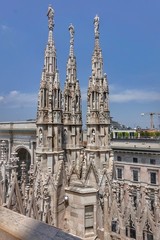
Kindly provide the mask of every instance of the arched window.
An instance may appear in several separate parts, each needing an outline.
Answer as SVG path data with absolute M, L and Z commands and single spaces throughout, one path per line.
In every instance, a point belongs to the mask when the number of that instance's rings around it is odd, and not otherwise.
M 131 214 L 130 216 L 126 227 L 126 236 L 132 238 L 132 239 L 136 239 L 136 232 L 135 227 L 131 218 Z
M 153 235 L 152 229 L 151 228 L 148 222 L 149 221 L 146 221 L 145 226 L 143 230 L 143 240 L 154 240 Z
M 18 170 L 17 168 L 18 175 L 18 180 L 21 180 L 21 165 L 23 161 L 26 165 L 26 179 L 27 183 L 29 179 L 29 174 L 28 172 L 30 168 L 31 162 L 31 156 L 29 152 L 24 148 L 21 148 L 17 150 L 17 157 L 19 158 L 18 165 Z
M 119 223 L 117 219 L 118 218 L 113 218 L 111 224 L 111 228 L 112 232 L 118 233 L 119 235 Z

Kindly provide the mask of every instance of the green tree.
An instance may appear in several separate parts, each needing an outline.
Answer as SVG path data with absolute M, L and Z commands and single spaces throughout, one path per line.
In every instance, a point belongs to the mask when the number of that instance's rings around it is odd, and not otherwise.
M 127 132 L 125 132 L 125 138 L 129 139 L 127 138 L 129 138 L 129 133 Z
M 122 139 L 123 135 L 122 132 L 118 132 L 118 139 Z
M 138 138 L 138 132 L 134 132 L 134 138 Z

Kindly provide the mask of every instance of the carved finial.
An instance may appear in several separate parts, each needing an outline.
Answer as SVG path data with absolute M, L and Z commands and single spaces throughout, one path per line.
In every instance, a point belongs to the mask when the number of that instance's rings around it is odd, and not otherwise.
M 99 36 L 99 18 L 97 14 L 94 19 L 94 28 L 95 36 Z
M 47 14 L 48 18 L 48 26 L 49 30 L 51 30 L 52 32 L 54 25 L 54 20 L 53 19 L 54 15 L 54 11 L 52 7 L 50 6 L 52 5 L 49 5 Z
M 74 32 L 74 27 L 71 23 L 69 27 L 70 37 L 70 54 L 72 57 L 73 53 L 74 40 L 74 36 L 75 30 Z

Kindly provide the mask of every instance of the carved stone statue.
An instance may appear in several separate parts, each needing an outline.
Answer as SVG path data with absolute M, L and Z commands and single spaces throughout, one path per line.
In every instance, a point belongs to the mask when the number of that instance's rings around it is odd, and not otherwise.
M 63 141 L 65 145 L 67 142 L 67 131 L 68 130 L 64 129 L 63 137 L 64 137 Z
M 91 142 L 91 143 L 95 143 L 95 131 L 96 130 L 92 129 Z
M 69 26 L 70 38 L 70 56 L 74 56 L 73 55 L 74 49 L 73 51 L 74 45 L 74 28 L 72 24 Z
M 99 17 L 96 15 L 94 19 L 94 29 L 95 35 L 98 35 L 99 33 Z
M 48 20 L 48 26 L 49 30 L 53 30 L 54 24 L 53 18 L 54 16 L 54 11 L 52 7 L 50 5 L 48 8 L 48 14 L 47 12 Z
M 39 132 L 39 144 L 42 145 L 43 141 L 43 136 L 42 129 L 40 129 Z
M 70 44 L 73 44 L 74 42 L 74 28 L 72 24 L 69 26 L 70 38 Z

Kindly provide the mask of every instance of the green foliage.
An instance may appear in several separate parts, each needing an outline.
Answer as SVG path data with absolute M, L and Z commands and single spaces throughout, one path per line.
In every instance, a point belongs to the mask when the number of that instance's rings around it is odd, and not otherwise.
M 138 138 L 138 132 L 134 132 L 134 138 Z
M 141 130 L 140 135 L 142 138 L 144 137 L 145 138 L 159 138 L 160 136 L 160 131 L 148 132 L 150 131 L 142 131 Z
M 111 132 L 110 135 L 111 139 L 113 139 L 113 132 Z
M 155 135 L 157 138 L 160 137 L 160 131 L 156 131 L 158 132 L 155 132 Z
M 129 136 L 130 136 L 128 132 L 125 132 L 125 138 L 129 138 Z
M 123 136 L 122 132 L 118 132 L 118 137 L 120 140 Z

